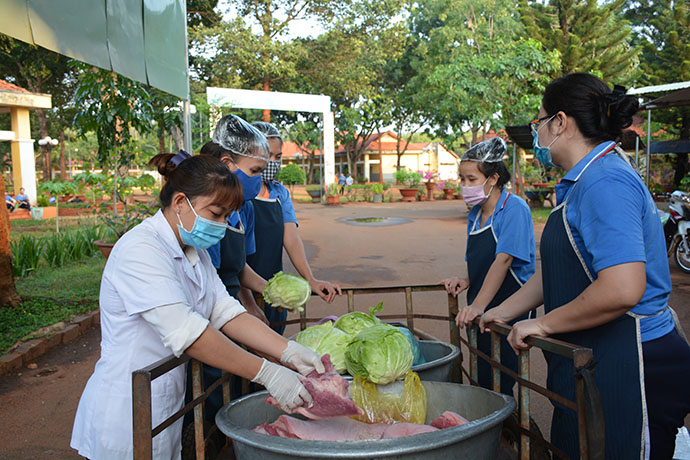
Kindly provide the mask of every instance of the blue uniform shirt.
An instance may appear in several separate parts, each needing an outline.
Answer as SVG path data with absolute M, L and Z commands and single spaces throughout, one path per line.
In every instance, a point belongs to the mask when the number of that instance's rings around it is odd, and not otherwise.
M 482 228 L 492 224 L 497 241 L 495 255 L 499 253 L 505 253 L 513 257 L 511 268 L 523 285 L 534 273 L 536 266 L 536 253 L 533 223 L 529 207 L 523 199 L 513 194 L 509 195 L 507 191 L 503 190 L 500 196 L 493 214 L 493 223 L 490 217 Z M 481 205 L 475 205 L 471 210 L 468 216 L 468 223 L 467 227 L 468 239 L 481 209 Z M 476 223 L 475 231 L 480 229 L 480 222 Z
M 662 311 L 659 315 L 641 319 L 641 338 L 643 342 L 661 337 L 675 328 L 671 313 L 666 309 L 671 289 L 671 283 L 663 227 L 654 202 L 646 187 L 638 175 L 623 158 L 611 152 L 596 160 L 598 156 L 613 145 L 611 141 L 598 145 L 569 171 L 555 189 L 559 205 L 567 198 L 566 215 L 574 240 L 593 278 L 596 279 L 598 272 L 611 266 L 634 262 L 644 262 L 646 273 L 646 289 L 641 301 L 630 311 L 640 315 L 654 315 Z
M 252 202 L 250 200 L 244 202 L 239 212 L 233 211 L 229 218 L 227 220 L 229 225 L 235 228 L 238 228 L 239 219 L 241 218 L 245 233 L 245 255 L 253 255 L 256 251 L 254 232 L 254 211 Z M 212 262 L 217 270 L 220 266 L 220 262 L 221 258 L 220 253 L 220 242 L 207 249 Z
M 284 223 L 292 222 L 298 225 L 292 201 L 289 192 L 285 186 L 276 181 L 272 181 L 268 184 L 266 184 L 267 189 L 269 192 L 269 199 L 277 199 L 280 201 Z

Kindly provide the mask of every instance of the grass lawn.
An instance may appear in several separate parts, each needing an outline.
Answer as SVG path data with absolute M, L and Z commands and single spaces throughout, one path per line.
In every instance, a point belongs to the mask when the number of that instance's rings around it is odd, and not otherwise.
M 98 297 L 102 272 L 105 264 L 105 259 L 99 254 L 94 257 L 70 263 L 58 269 L 47 267 L 42 267 L 32 275 L 16 279 L 16 287 L 24 302 L 17 308 L 0 308 L 0 353 L 4 353 L 16 342 L 37 329 L 62 321 L 69 321 L 72 316 L 91 311 L 98 307 Z
M 55 217 L 50 219 L 32 220 L 17 219 L 11 221 L 10 240 L 13 241 L 18 240 L 23 234 L 27 234 L 37 238 L 41 237 L 50 236 L 55 233 Z M 85 226 L 92 226 L 100 224 L 98 218 L 91 216 L 84 216 L 80 217 L 61 217 L 59 223 L 60 230 L 70 230 Z
M 549 215 L 553 208 L 531 208 L 532 218 L 534 223 L 546 223 Z

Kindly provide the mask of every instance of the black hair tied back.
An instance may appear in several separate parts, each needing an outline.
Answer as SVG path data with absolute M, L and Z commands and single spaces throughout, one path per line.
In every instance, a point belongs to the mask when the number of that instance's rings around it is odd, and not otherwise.
M 623 130 L 631 126 L 633 117 L 639 108 L 639 103 L 636 97 L 627 94 L 624 87 L 617 85 L 612 90 L 600 79 L 593 75 L 586 73 L 573 73 L 559 78 L 553 81 L 546 87 L 542 103 L 547 115 L 553 115 L 561 111 L 574 118 L 580 131 L 584 137 L 597 142 L 620 139 Z

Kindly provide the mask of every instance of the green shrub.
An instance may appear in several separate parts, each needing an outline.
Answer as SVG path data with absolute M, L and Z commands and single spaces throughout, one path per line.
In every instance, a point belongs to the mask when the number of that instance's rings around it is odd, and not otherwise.
M 36 270 L 43 254 L 43 248 L 44 244 L 42 240 L 23 234 L 19 240 L 10 243 L 12 259 L 13 274 L 18 277 L 24 277 Z
M 379 183 L 375 183 L 370 185 L 373 194 L 378 195 L 383 194 L 384 189 L 384 185 Z
M 278 181 L 288 185 L 303 184 L 306 180 L 306 176 L 304 172 L 300 167 L 295 164 L 288 164 L 279 171 L 275 179 Z
M 47 207 L 50 205 L 49 201 L 49 197 L 45 195 L 39 195 L 37 198 L 37 206 L 40 207 Z

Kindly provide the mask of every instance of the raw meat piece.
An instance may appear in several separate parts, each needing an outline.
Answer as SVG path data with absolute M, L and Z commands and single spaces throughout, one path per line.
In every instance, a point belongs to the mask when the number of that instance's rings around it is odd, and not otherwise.
M 328 354 L 324 354 L 321 359 L 326 371 L 322 374 L 312 371 L 303 381 L 304 386 L 313 398 L 313 403 L 311 407 L 303 406 L 294 409 L 292 413 L 300 414 L 310 419 L 315 420 L 337 417 L 359 415 L 363 414 L 362 410 L 354 404 L 349 394 L 349 383 L 335 371 Z M 267 396 L 266 403 L 279 407 L 273 396 Z
M 319 420 L 302 420 L 282 414 L 273 424 L 264 424 L 254 429 L 255 432 L 275 436 L 308 440 L 331 441 L 352 441 L 359 440 L 396 438 L 416 434 L 437 431 L 434 427 L 409 423 L 385 424 L 381 423 L 375 424 L 369 424 L 357 421 L 347 417 L 342 417 Z
M 430 426 L 441 429 L 449 428 L 462 425 L 469 422 L 468 420 L 456 413 L 451 411 L 446 411 L 433 420 L 430 424 Z

